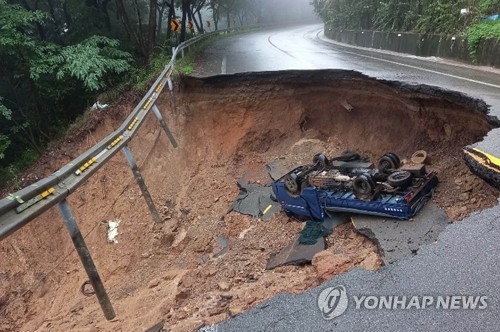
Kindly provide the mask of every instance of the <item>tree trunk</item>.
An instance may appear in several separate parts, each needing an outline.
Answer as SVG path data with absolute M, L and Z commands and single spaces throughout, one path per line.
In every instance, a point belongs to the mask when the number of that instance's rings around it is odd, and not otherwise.
M 136 12 L 138 23 L 138 32 L 139 42 L 141 50 L 141 54 L 142 52 L 144 56 L 147 56 L 147 50 L 146 46 L 144 42 L 144 36 L 142 28 L 142 17 L 139 6 L 138 1 L 139 0 L 134 0 L 134 1 Z
M 133 28 L 131 23 L 124 5 L 123 0 L 115 0 L 115 2 L 117 9 L 117 13 L 118 15 L 121 19 L 127 33 L 129 37 L 129 39 L 136 43 L 140 48 L 141 46 L 141 41 L 138 36 L 136 30 Z
M 153 53 L 155 44 L 156 42 L 156 37 L 157 15 L 157 4 L 156 0 L 150 0 L 149 9 L 149 21 L 148 25 L 147 48 L 146 47 L 147 52 L 146 59 L 148 63 Z
M 205 33 L 204 29 L 204 25 L 202 16 L 201 11 L 198 11 L 199 24 L 200 24 L 199 30 L 201 33 Z
M 214 9 L 212 13 L 213 14 L 214 26 L 215 30 L 218 30 L 219 12 L 218 8 L 217 10 Z
M 102 3 L 101 8 L 103 15 L 104 13 L 105 23 L 106 27 L 108 31 L 112 31 L 112 26 L 110 16 L 109 17 L 108 5 L 111 0 L 104 0 Z M 65 14 L 66 12 L 66 7 L 65 9 Z M 66 6 L 66 1 L 65 4 Z
M 164 3 L 159 7 L 158 8 L 158 13 L 157 26 L 156 35 L 158 39 L 159 37 L 160 35 L 161 37 L 161 31 L 163 24 L 163 18 L 166 7 L 166 4 Z
M 186 21 L 188 9 L 189 5 L 188 0 L 183 0 L 182 3 L 182 17 L 181 28 L 180 43 L 184 42 L 186 39 Z
M 169 6 L 169 11 L 167 25 L 167 37 L 168 41 L 170 39 L 172 35 L 171 24 L 173 17 L 174 19 L 175 13 L 175 8 L 173 5 L 173 0 L 171 6 Z
M 198 23 L 198 19 L 197 19 L 195 14 L 193 12 L 192 17 L 192 19 L 195 25 L 198 32 L 201 33 L 202 33 L 199 22 Z

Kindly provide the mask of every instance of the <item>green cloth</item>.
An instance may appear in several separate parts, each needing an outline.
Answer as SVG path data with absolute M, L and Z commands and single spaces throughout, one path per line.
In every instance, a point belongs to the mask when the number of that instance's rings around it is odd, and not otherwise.
M 309 220 L 306 224 L 302 231 L 300 232 L 299 241 L 300 244 L 309 245 L 315 244 L 320 237 L 324 237 L 330 235 L 330 230 L 325 227 L 322 222 L 313 221 Z

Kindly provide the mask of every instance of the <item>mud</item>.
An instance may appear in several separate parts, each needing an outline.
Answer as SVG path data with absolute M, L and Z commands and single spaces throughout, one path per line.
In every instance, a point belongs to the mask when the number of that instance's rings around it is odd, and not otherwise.
M 434 200 L 454 220 L 459 220 L 472 212 L 495 204 L 499 193 L 470 173 L 462 158 L 461 148 L 477 141 L 500 123 L 487 115 L 487 107 L 483 102 L 455 93 L 425 86 L 410 86 L 395 82 L 378 81 L 350 71 L 289 72 L 245 74 L 204 78 L 181 77 L 175 90 L 177 108 L 173 109 L 167 92 L 158 103 L 180 145 L 179 149 L 173 149 L 154 117 L 150 116 L 131 145 L 146 182 L 165 222 L 155 227 L 123 156 L 117 155 L 69 199 L 72 208 L 117 312 L 117 320 L 105 322 L 95 298 L 82 296 L 79 289 L 87 278 L 55 209 L 51 210 L 1 243 L 0 292 L 0 331 L 24 330 L 53 331 L 74 329 L 79 331 L 144 330 L 163 320 L 172 331 L 186 331 L 227 318 L 281 292 L 299 293 L 320 283 L 321 279 L 312 266 L 281 267 L 271 271 L 265 271 L 267 258 L 288 244 L 304 225 L 281 214 L 266 222 L 227 211 L 239 191 L 235 182 L 243 176 L 253 183 L 266 183 L 270 181 L 265 164 L 280 158 L 292 158 L 294 163 L 308 162 L 315 152 L 337 155 L 345 150 L 354 150 L 375 159 L 390 150 L 407 159 L 419 148 L 428 151 L 431 162 L 427 169 L 438 171 L 441 182 Z M 54 145 L 28 175 L 40 178 L 51 173 L 116 128 L 138 100 L 125 100 L 113 106 L 111 113 L 101 113 L 95 125 Z M 348 224 L 337 228 L 327 239 L 331 252 L 343 254 L 348 267 L 378 268 L 377 247 Z M 115 244 L 106 242 L 108 220 L 121 220 Z M 227 239 L 227 248 L 220 248 L 220 235 Z

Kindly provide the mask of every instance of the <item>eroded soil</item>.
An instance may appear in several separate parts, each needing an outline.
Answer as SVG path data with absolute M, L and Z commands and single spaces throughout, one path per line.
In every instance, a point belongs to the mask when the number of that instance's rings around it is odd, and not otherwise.
M 268 256 L 284 247 L 304 226 L 280 213 L 267 222 L 226 211 L 238 193 L 236 181 L 244 175 L 252 182 L 269 183 L 265 164 L 277 158 L 288 158 L 297 163 L 308 162 L 317 151 L 333 156 L 347 150 L 356 151 L 374 159 L 391 150 L 406 159 L 419 148 L 428 151 L 432 162 L 428 169 L 438 171 L 440 183 L 434 200 L 456 221 L 473 212 L 495 204 L 499 194 L 469 172 L 462 159 L 461 148 L 480 139 L 499 122 L 486 116 L 485 104 L 458 94 L 426 87 L 416 87 L 370 79 L 354 72 L 336 71 L 245 74 L 202 79 L 182 78 L 176 87 L 175 108 L 167 92 L 158 104 L 180 144 L 178 149 L 173 149 L 152 115 L 130 145 L 165 223 L 154 226 L 144 201 L 123 156 L 117 155 L 68 199 L 117 312 L 117 319 L 106 322 L 96 299 L 82 295 L 79 288 L 87 279 L 56 209 L 52 209 L 7 239 L 0 243 L 0 331 L 47 331 L 130 331 L 145 330 L 161 320 L 173 331 L 186 331 L 227 318 L 279 293 L 300 293 L 322 282 L 313 266 L 290 266 L 265 271 Z M 94 114 L 86 127 L 53 145 L 25 177 L 25 184 L 48 175 L 97 142 L 119 125 L 138 100 L 121 100 L 108 111 Z M 347 224 L 337 228 L 328 238 L 329 250 L 344 257 L 336 273 L 355 267 L 375 269 L 380 267 L 376 246 Z M 108 220 L 121 220 L 117 243 L 107 243 L 106 234 Z M 229 250 L 223 255 L 216 239 L 222 234 L 229 239 Z

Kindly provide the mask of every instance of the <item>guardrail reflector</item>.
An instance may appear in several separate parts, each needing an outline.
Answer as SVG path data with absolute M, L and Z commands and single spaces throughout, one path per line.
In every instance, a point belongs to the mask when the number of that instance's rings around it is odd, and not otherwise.
M 115 146 L 123 139 L 123 135 L 121 135 L 115 139 L 110 145 L 108 145 L 107 149 L 109 150 L 113 148 Z M 98 158 L 96 157 L 95 157 L 96 159 Z
M 163 87 L 163 83 L 160 82 L 155 90 L 156 93 L 160 93 L 159 92 Z
M 131 131 L 139 120 L 139 119 L 137 116 L 131 123 L 128 128 L 129 131 Z
M 93 157 L 83 165 L 77 170 L 75 171 L 75 175 L 79 176 L 80 175 L 88 168 L 93 164 L 94 164 L 97 159 L 97 157 Z
M 17 207 L 15 212 L 20 213 L 25 210 L 42 200 L 53 194 L 56 190 L 52 187 L 24 203 L 18 207 Z

